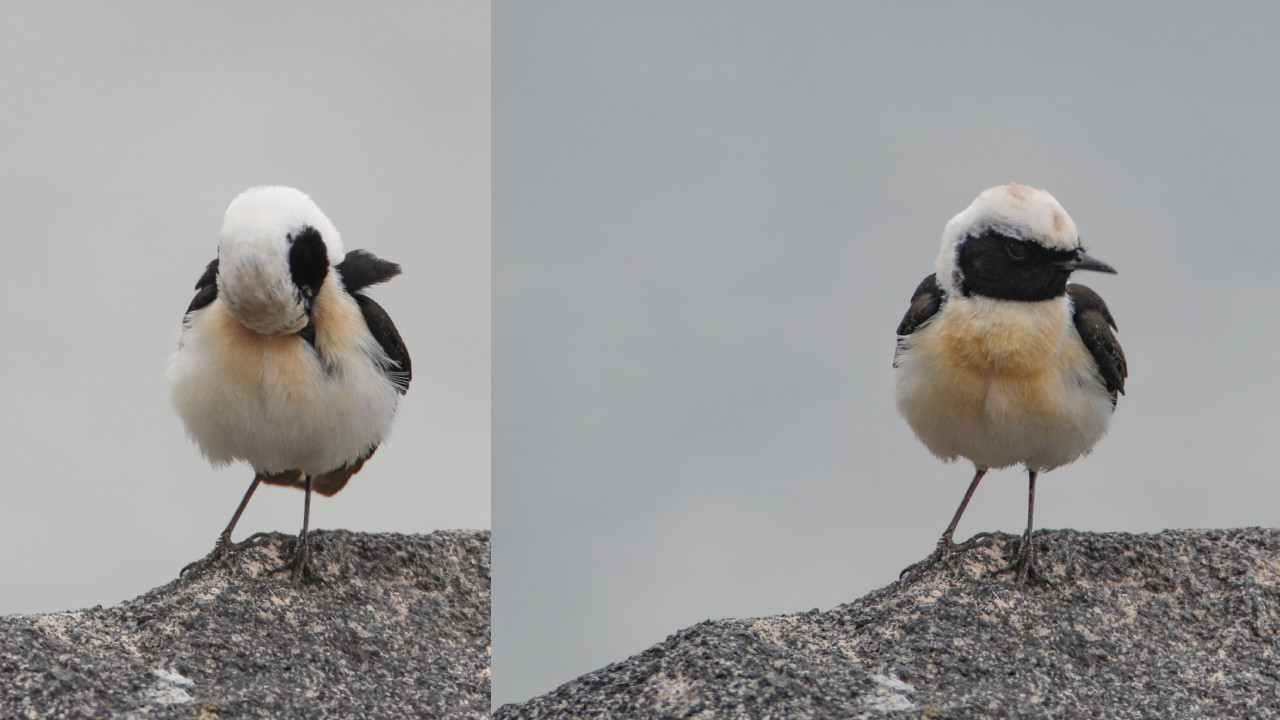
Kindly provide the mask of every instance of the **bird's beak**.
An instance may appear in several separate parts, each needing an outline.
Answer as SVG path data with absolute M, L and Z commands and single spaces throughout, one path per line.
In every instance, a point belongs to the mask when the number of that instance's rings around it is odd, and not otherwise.
M 1089 256 L 1080 250 L 1073 259 L 1063 261 L 1062 266 L 1071 271 L 1080 270 L 1089 270 L 1113 274 L 1117 274 L 1117 271 L 1111 266 L 1101 261 Z

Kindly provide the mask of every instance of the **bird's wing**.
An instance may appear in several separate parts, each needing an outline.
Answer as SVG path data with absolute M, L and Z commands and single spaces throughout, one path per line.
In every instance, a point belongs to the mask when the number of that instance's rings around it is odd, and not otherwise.
M 195 285 L 196 294 L 186 311 L 188 313 L 201 309 L 210 304 L 217 296 L 217 287 L 218 259 L 216 258 L 207 265 L 204 272 Z
M 379 304 L 363 294 L 354 294 L 354 298 L 358 303 L 367 327 L 386 355 L 396 367 L 386 368 L 384 372 L 400 394 L 406 394 L 412 376 L 410 355 L 404 343 L 391 319 Z
M 906 345 L 905 336 L 909 335 L 932 319 L 939 311 L 945 301 L 945 294 L 936 281 L 936 274 L 931 274 L 919 284 L 912 297 L 910 306 L 897 330 L 898 338 L 894 355 L 893 367 L 898 367 L 899 356 L 905 351 Z
M 1073 322 L 1082 341 L 1096 362 L 1101 377 L 1111 395 L 1114 408 L 1118 394 L 1124 394 L 1124 382 L 1127 377 L 1127 365 L 1122 349 L 1113 332 L 1117 327 L 1114 319 L 1102 298 L 1088 287 L 1077 284 L 1071 284 L 1066 287 L 1073 306 Z
M 372 285 L 384 282 L 400 274 L 402 269 L 398 264 L 383 260 L 364 250 L 353 250 L 336 266 L 346 289 L 357 301 L 367 326 L 389 359 L 395 363 L 395 367 L 386 369 L 386 374 L 402 395 L 407 391 L 411 378 L 411 361 L 406 347 L 388 314 L 373 300 L 359 292 Z
M 384 282 L 400 274 L 401 269 L 398 264 L 383 260 L 364 250 L 354 250 L 346 254 L 343 261 L 336 266 L 344 285 L 348 292 L 353 294 L 372 285 Z
M 945 300 L 945 292 L 937 285 L 936 274 L 931 274 L 918 285 L 911 299 L 910 307 L 904 317 L 897 330 L 899 336 L 909 335 L 936 315 Z

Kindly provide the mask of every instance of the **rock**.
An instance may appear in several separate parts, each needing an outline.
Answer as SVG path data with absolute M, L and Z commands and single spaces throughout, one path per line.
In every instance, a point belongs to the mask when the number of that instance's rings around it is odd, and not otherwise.
M 318 578 L 302 584 L 292 582 L 286 569 L 296 538 L 276 533 L 259 536 L 249 549 L 112 608 L 0 618 L 0 718 L 420 718 L 488 718 L 490 698 L 490 535 L 489 531 L 445 531 L 424 535 L 366 534 L 320 530 L 311 535 L 312 566 Z
M 639 655 L 579 678 L 546 695 L 498 709 L 495 719 L 559 718 L 1280 718 L 1280 530 L 1252 528 L 1240 530 L 1168 531 L 1152 535 L 1043 531 L 1036 534 L 1039 562 L 1053 584 L 1027 588 L 991 574 L 1012 559 L 1020 538 L 1002 534 L 928 571 L 831 610 L 756 619 L 708 621 L 678 633 Z

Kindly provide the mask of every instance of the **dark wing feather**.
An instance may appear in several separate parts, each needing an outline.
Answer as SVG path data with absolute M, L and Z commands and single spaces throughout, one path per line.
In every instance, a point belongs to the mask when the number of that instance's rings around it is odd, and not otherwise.
M 195 286 L 196 294 L 186 312 L 189 313 L 207 306 L 217 297 L 217 287 L 218 259 L 214 258 L 208 265 Z
M 913 294 L 910 307 L 899 326 L 896 333 L 901 336 L 909 335 L 937 314 L 945 299 L 945 294 L 936 282 L 936 274 L 931 274 L 920 283 Z
M 372 285 L 384 282 L 400 274 L 401 269 L 398 264 L 383 260 L 364 250 L 353 250 L 346 255 L 343 261 L 336 266 L 342 279 L 344 286 L 348 292 L 353 294 Z
M 899 338 L 895 350 L 894 367 L 897 367 L 897 360 L 904 348 L 903 337 L 908 336 L 936 316 L 946 299 L 945 292 L 937 285 L 936 274 L 931 274 L 920 283 L 913 294 L 909 308 L 897 330 Z
M 1124 382 L 1127 377 L 1127 365 L 1122 349 L 1113 332 L 1117 327 L 1115 321 L 1102 298 L 1088 287 L 1077 284 L 1071 284 L 1066 287 L 1073 306 L 1073 322 L 1082 341 L 1095 360 L 1101 377 L 1111 395 L 1113 408 L 1119 395 L 1124 393 Z
M 365 322 L 374 338 L 379 343 L 387 357 L 395 363 L 395 367 L 386 369 L 385 372 L 400 394 L 406 394 L 412 376 L 410 355 L 403 341 L 389 316 L 374 300 L 362 294 L 357 294 L 353 296 L 359 305 Z

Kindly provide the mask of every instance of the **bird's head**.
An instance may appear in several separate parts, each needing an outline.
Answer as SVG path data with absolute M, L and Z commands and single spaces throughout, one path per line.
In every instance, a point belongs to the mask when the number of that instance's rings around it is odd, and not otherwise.
M 1022 301 L 1046 300 L 1063 295 L 1070 275 L 1075 269 L 1115 273 L 1112 267 L 1085 254 L 1074 223 L 1056 199 L 1046 191 L 1015 184 L 986 189 L 962 212 L 951 219 L 944 229 L 941 251 L 937 260 L 937 279 L 942 288 L 950 294 Z
M 313 301 L 332 274 L 330 268 L 343 260 L 342 240 L 333 224 L 307 195 L 296 189 L 280 186 L 260 186 L 246 190 L 233 200 L 226 212 L 219 243 L 218 294 L 230 312 L 242 324 L 260 334 L 290 334 L 299 332 L 307 326 Z

